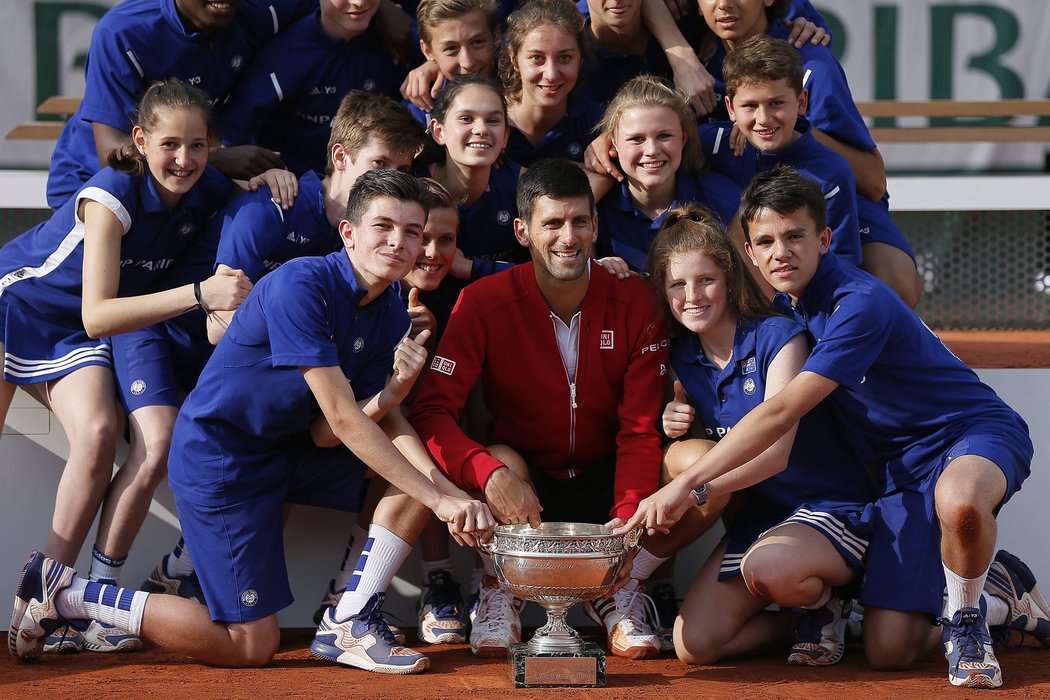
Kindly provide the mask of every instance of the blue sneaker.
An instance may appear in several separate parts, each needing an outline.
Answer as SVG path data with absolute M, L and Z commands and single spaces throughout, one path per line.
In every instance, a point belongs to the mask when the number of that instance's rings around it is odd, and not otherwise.
M 75 575 L 75 571 L 47 557 L 39 551 L 33 551 L 24 566 L 17 586 L 8 637 L 9 652 L 23 661 L 37 660 L 43 652 L 44 639 L 50 634 L 68 623 L 58 613 L 54 599 L 58 592 L 70 585 Z
M 840 661 L 844 655 L 846 630 L 849 622 L 852 608 L 852 600 L 843 600 L 836 596 L 832 596 L 828 603 L 819 609 L 805 610 L 795 622 L 795 641 L 791 648 L 787 659 L 789 664 L 808 666 L 823 666 L 832 665 Z
M 1003 682 L 999 665 L 992 648 L 992 640 L 983 614 L 978 608 L 964 608 L 957 611 L 951 620 L 942 619 L 941 623 L 943 627 L 942 640 L 949 665 L 948 679 L 952 685 L 973 688 L 991 689 L 1000 687 Z
M 1050 648 L 1050 606 L 1039 590 L 1034 574 L 1024 562 L 1014 555 L 1004 550 L 999 550 L 990 566 L 985 584 L 985 592 L 1005 601 L 1011 609 L 1005 628 L 1033 636 L 1043 647 Z
M 419 608 L 419 638 L 429 644 L 461 644 L 465 642 L 467 633 L 460 611 L 463 603 L 459 585 L 448 570 L 436 570 L 430 572 L 422 590 Z
M 167 563 L 170 555 L 165 555 L 161 561 L 155 567 L 146 581 L 140 586 L 140 590 L 151 593 L 168 594 L 195 601 L 202 605 L 206 605 L 205 597 L 195 572 L 188 575 L 168 576 L 167 571 Z
M 335 590 L 335 580 L 331 579 L 328 584 L 325 595 L 318 608 L 314 613 L 313 618 L 314 624 L 319 626 L 325 618 L 326 614 L 330 609 L 334 611 L 336 609 L 345 589 Z M 384 612 L 384 618 L 389 629 L 399 644 L 405 644 L 407 639 L 402 630 L 397 626 L 391 623 L 388 615 Z
M 67 654 L 78 653 L 84 649 L 84 640 L 83 633 L 86 629 L 87 621 L 76 620 L 57 628 L 45 637 L 43 644 L 43 653 Z
M 317 630 L 310 648 L 313 655 L 340 664 L 376 672 L 401 675 L 419 673 L 429 668 L 429 659 L 421 654 L 398 644 L 382 615 L 381 607 L 385 597 L 383 593 L 375 593 L 360 612 L 341 622 L 334 619 L 335 607 L 328 609 Z

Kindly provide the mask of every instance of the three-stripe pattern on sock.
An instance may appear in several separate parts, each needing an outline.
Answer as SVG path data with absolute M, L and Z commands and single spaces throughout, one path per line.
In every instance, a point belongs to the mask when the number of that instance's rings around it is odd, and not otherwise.
M 140 630 L 142 614 L 148 594 L 143 592 L 94 581 L 88 581 L 84 591 L 84 600 L 83 605 L 86 617 L 138 634 Z

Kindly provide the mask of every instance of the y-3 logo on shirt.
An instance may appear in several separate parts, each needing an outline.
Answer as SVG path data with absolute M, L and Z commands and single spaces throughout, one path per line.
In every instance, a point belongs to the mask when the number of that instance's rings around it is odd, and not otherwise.
M 609 350 L 614 349 L 614 330 L 601 330 L 600 337 L 599 348 L 603 350 Z

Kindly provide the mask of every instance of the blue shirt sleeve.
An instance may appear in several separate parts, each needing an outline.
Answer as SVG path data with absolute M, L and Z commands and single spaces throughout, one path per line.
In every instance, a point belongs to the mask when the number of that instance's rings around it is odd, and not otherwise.
M 274 367 L 288 366 L 295 367 L 320 367 L 339 366 L 340 362 L 328 313 L 329 303 L 323 284 L 312 276 L 301 274 L 302 267 L 287 267 L 268 277 L 271 281 L 266 290 L 266 296 L 262 303 L 271 349 L 271 362 Z
M 215 264 L 224 264 L 234 269 L 240 269 L 255 283 L 265 274 L 265 262 L 273 251 L 281 244 L 285 236 L 284 213 L 270 198 L 268 188 L 262 188 L 259 192 L 242 194 L 223 214 L 222 232 Z
M 853 291 L 839 295 L 835 300 L 834 310 L 803 367 L 803 371 L 810 371 L 830 379 L 849 388 L 858 388 L 871 367 L 882 353 L 885 345 L 892 334 L 892 305 L 880 303 L 876 297 L 869 296 Z
M 89 122 L 97 122 L 130 134 L 132 126 L 132 116 L 144 87 L 144 77 L 127 54 L 130 48 L 117 33 L 110 30 L 103 17 L 92 38 L 85 69 L 86 82 L 83 99 L 78 110 L 80 118 Z

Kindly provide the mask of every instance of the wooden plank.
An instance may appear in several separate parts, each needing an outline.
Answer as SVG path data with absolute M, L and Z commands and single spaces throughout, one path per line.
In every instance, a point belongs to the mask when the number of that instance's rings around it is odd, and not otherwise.
M 25 122 L 18 125 L 6 134 L 6 139 L 11 140 L 56 140 L 64 126 L 65 122 Z
M 50 96 L 36 108 L 37 114 L 69 116 L 75 112 L 81 101 L 81 98 L 69 96 Z
M 931 117 L 996 117 L 1035 116 L 1050 116 L 1050 99 L 1031 100 L 967 101 L 944 100 L 924 101 L 900 101 L 886 100 L 857 102 L 857 107 L 863 116 L 876 117 L 926 116 Z
M 1050 126 L 1003 126 L 1001 127 L 899 127 L 873 128 L 869 130 L 876 143 L 931 143 L 974 142 L 1022 143 L 1031 142 L 1050 142 Z

